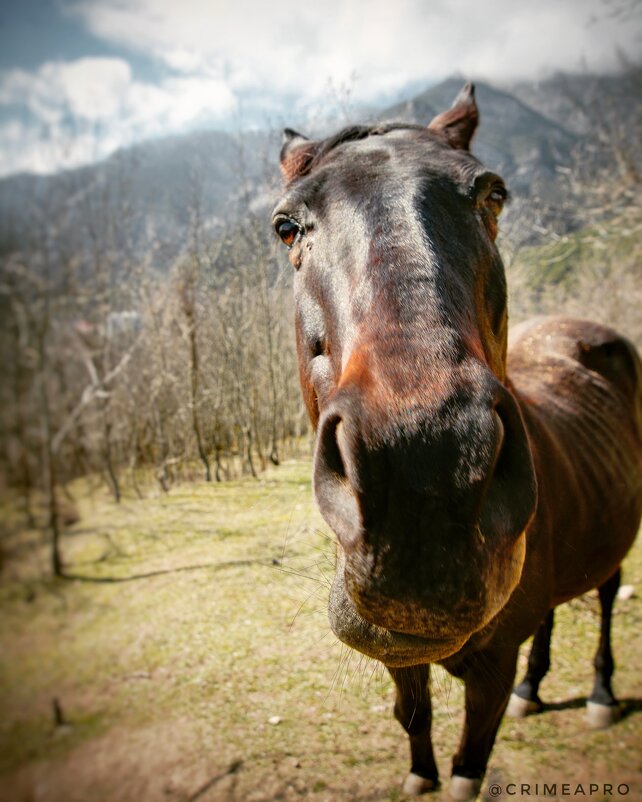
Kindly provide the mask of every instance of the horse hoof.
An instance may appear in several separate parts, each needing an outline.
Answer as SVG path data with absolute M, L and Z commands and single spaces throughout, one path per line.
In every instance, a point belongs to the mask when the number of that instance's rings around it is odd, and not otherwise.
M 481 780 L 468 778 L 454 774 L 451 778 L 450 789 L 450 794 L 451 798 L 460 802 L 465 802 L 476 799 L 479 793 L 481 786 Z
M 431 779 L 425 778 L 411 771 L 406 778 L 403 785 L 403 793 L 410 796 L 417 796 L 435 790 L 438 784 L 438 783 Z
M 603 729 L 608 727 L 620 719 L 621 714 L 618 704 L 612 705 L 605 705 L 589 701 L 587 701 L 586 710 L 586 718 L 591 728 L 596 729 Z
M 521 697 L 514 693 L 512 693 L 510 697 L 506 712 L 507 715 L 516 718 L 523 718 L 530 714 L 541 711 L 542 707 L 541 702 L 529 700 Z

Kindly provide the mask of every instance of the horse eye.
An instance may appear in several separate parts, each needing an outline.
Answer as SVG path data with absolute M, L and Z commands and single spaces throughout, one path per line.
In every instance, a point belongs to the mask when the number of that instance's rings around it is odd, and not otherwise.
M 301 228 L 297 223 L 290 219 L 279 219 L 275 225 L 275 231 L 278 236 L 285 245 L 290 248 L 294 245 L 298 237 L 302 232 Z

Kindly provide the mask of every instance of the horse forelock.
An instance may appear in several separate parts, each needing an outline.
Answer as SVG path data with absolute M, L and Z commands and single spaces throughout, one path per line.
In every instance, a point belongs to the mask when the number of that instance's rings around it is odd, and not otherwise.
M 348 126 L 333 135 L 318 141 L 307 141 L 282 161 L 287 186 L 293 185 L 297 180 L 310 174 L 324 161 L 327 156 L 343 145 L 364 140 L 373 137 L 382 137 L 394 132 L 420 132 L 424 135 L 426 140 L 431 140 L 442 145 L 448 145 L 448 139 L 439 132 L 433 131 L 421 125 L 402 122 L 388 122 L 368 125 Z

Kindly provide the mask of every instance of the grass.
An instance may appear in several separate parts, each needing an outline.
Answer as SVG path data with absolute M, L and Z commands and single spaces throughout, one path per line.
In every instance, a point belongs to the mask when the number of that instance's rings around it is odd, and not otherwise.
M 607 269 L 622 270 L 624 265 L 631 262 L 633 270 L 637 268 L 635 255 L 640 252 L 640 221 L 639 212 L 634 206 L 595 223 L 588 224 L 563 236 L 551 237 L 541 244 L 522 247 L 517 253 L 512 269 L 523 272 L 523 285 L 536 292 L 559 292 L 560 287 L 573 292 L 579 280 L 589 274 L 593 279 L 594 292 Z
M 642 300 L 642 280 L 640 238 L 641 223 L 639 210 L 633 207 L 561 237 L 549 237 L 549 241 L 539 245 L 521 248 L 508 259 L 509 306 L 511 321 L 517 321 L 541 314 L 561 314 L 592 319 L 615 328 L 641 347 L 642 343 L 642 322 L 638 311 Z
M 400 783 L 407 769 L 407 740 L 392 717 L 393 686 L 381 666 L 341 647 L 330 633 L 324 608 L 333 567 L 333 540 L 313 505 L 309 463 L 301 460 L 272 470 L 260 479 L 214 485 L 199 483 L 177 486 L 168 496 L 124 500 L 118 507 L 105 495 L 76 488 L 82 519 L 64 535 L 63 550 L 68 572 L 77 579 L 49 580 L 46 552 L 33 531 L 13 534 L 0 589 L 0 700 L 0 800 L 38 800 L 242 800 L 401 800 Z M 614 621 L 615 687 L 629 713 L 610 731 L 590 732 L 583 722 L 582 700 L 592 687 L 591 659 L 597 640 L 598 611 L 596 597 L 587 596 L 561 608 L 556 618 L 552 670 L 541 689 L 552 708 L 528 721 L 504 721 L 491 759 L 489 782 L 627 782 L 640 793 L 641 645 L 642 610 L 637 596 L 618 603 Z M 434 742 L 444 778 L 462 725 L 462 687 L 439 669 L 434 670 Z M 642 587 L 642 551 L 638 545 L 625 564 L 625 581 Z M 53 699 L 61 707 L 64 726 L 55 726 Z

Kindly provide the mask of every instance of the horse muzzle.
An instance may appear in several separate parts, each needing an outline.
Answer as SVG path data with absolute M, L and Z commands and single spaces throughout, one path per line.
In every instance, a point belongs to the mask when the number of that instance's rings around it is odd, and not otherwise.
M 368 654 L 363 645 L 370 635 L 380 645 L 383 631 L 424 640 L 424 650 L 445 657 L 488 623 L 503 608 L 519 580 L 525 556 L 525 531 L 536 504 L 535 474 L 526 432 L 519 410 L 510 392 L 497 383 L 490 392 L 447 399 L 429 415 L 415 409 L 402 427 L 391 427 L 385 417 L 369 411 L 363 397 L 352 388 L 341 390 L 321 417 L 314 463 L 314 490 L 321 513 L 338 537 L 341 555 L 330 613 L 337 636 Z
M 448 657 L 461 649 L 468 637 L 431 638 L 392 630 L 372 623 L 364 618 L 359 611 L 346 587 L 345 574 L 346 563 L 344 552 L 340 550 L 335 577 L 331 589 L 328 608 L 330 625 L 337 638 L 344 643 L 369 657 L 379 660 L 389 667 L 402 667 L 437 661 Z

